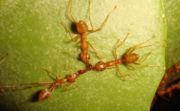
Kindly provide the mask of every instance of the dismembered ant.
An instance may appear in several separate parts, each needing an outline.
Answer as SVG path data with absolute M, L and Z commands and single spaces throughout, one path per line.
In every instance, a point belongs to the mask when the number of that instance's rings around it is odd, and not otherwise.
M 180 74 L 180 62 L 177 62 L 177 63 L 173 65 L 167 69 L 165 74 L 162 79 L 157 90 L 157 95 L 161 96 L 161 97 L 165 95 L 167 95 L 172 96 L 172 92 L 177 89 L 180 89 L 180 81 L 176 83 L 169 86 L 169 80 L 170 76 L 172 76 L 176 74 Z
M 85 67 L 90 67 L 91 64 L 89 63 L 90 57 L 89 53 L 88 52 L 88 46 L 89 46 L 93 49 L 94 49 L 92 45 L 88 42 L 87 41 L 87 35 L 90 33 L 92 33 L 100 31 L 104 26 L 113 10 L 117 8 L 116 7 L 115 5 L 114 8 L 107 14 L 105 18 L 101 24 L 98 28 L 94 29 L 94 26 L 93 26 L 90 14 L 91 2 L 91 0 L 88 0 L 88 18 L 90 23 L 91 29 L 89 29 L 88 25 L 85 21 L 81 20 L 76 20 L 72 13 L 72 0 L 69 0 L 68 5 L 68 14 L 67 12 L 68 17 L 75 26 L 76 31 L 78 35 L 79 37 L 80 35 L 80 45 L 81 53 L 79 55 L 79 59 L 87 66 Z M 65 26 L 62 22 L 61 24 L 69 34 L 72 40 L 72 38 L 73 38 L 71 33 L 69 29 L 65 27 Z M 96 55 L 98 56 L 97 53 Z

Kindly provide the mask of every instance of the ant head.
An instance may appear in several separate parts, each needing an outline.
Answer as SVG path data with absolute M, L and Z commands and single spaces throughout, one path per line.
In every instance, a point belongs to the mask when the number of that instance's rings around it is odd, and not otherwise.
M 131 64 L 136 62 L 139 58 L 138 54 L 134 53 L 128 53 L 130 54 L 125 53 L 122 57 L 122 62 L 125 64 Z
M 175 69 L 178 74 L 180 71 L 180 62 L 179 62 L 175 64 Z
M 77 24 L 76 22 L 76 28 L 77 32 L 81 34 L 87 32 L 88 31 L 88 27 L 86 23 L 84 21 L 80 20 Z
M 44 89 L 40 91 L 38 96 L 38 100 L 41 101 L 45 100 L 51 96 L 51 92 L 47 89 Z

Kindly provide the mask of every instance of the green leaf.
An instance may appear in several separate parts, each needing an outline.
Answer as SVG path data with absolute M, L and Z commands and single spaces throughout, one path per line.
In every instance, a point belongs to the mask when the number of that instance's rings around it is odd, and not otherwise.
M 116 5 L 117 9 L 113 11 L 104 27 L 101 31 L 89 35 L 88 40 L 97 50 L 102 56 L 105 62 L 106 61 L 114 59 L 112 55 L 113 48 L 117 40 L 124 38 L 127 33 L 131 33 L 124 45 L 118 49 L 118 55 L 120 56 L 129 48 L 150 39 L 152 39 L 145 44 L 153 46 L 142 48 L 136 51 L 141 57 L 148 52 L 153 52 L 142 64 L 150 66 L 144 67 L 135 67 L 135 70 L 130 70 L 121 65 L 120 68 L 121 73 L 128 75 L 127 79 L 123 81 L 118 75 L 117 77 L 115 67 L 101 72 L 92 71 L 83 75 L 72 85 L 65 91 L 62 91 L 60 88 L 54 91 L 51 97 L 47 100 L 43 102 L 32 102 L 28 100 L 41 88 L 35 88 L 24 90 L 9 92 L 5 92 L 0 95 L 1 99 L 0 104 L 1 107 L 7 110 L 20 111 L 30 111 L 34 110 L 43 111 L 95 111 L 111 111 L 149 111 L 154 94 L 164 72 L 164 58 L 165 54 L 163 44 L 166 37 L 166 30 L 165 17 L 162 0 L 141 0 L 137 1 L 127 0 L 104 0 L 103 2 L 99 0 L 92 0 L 92 6 L 91 10 L 92 20 L 95 27 L 99 26 L 105 18 L 109 11 Z M 36 82 L 41 82 L 52 81 L 42 69 L 43 68 L 49 68 L 56 75 L 63 77 L 63 76 L 84 68 L 84 65 L 77 59 L 80 52 L 78 44 L 71 41 L 68 34 L 60 24 L 62 21 L 68 28 L 71 23 L 67 16 L 67 7 L 68 1 L 62 0 L 12 0 L 0 0 L 0 31 L 0 54 L 8 53 L 8 57 L 6 59 L 0 66 L 0 84 L 12 84 Z M 73 15 L 79 20 L 87 20 L 87 14 L 88 0 L 73 0 Z M 94 54 L 93 50 L 90 49 L 91 61 L 94 65 L 98 60 Z
M 180 8 L 180 1 L 174 0 L 169 1 L 167 0 L 165 5 L 166 9 L 167 23 L 168 28 L 167 33 L 168 38 L 167 41 L 167 51 L 166 56 L 167 66 L 170 66 L 175 63 L 179 60 L 180 60 L 180 50 L 179 52 L 180 48 L 180 44 L 179 46 L 180 41 L 179 37 L 180 33 L 180 10 L 179 12 Z

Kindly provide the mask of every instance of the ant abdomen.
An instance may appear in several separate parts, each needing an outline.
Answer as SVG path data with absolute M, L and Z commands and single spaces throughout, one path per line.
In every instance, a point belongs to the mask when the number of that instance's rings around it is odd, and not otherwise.
M 51 96 L 51 92 L 47 89 L 44 89 L 40 91 L 38 96 L 38 100 L 41 101 L 45 100 Z

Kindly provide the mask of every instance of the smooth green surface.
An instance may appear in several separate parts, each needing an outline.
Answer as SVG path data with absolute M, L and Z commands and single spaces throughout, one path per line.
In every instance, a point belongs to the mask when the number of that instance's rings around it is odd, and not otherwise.
M 178 62 L 179 59 L 180 61 L 180 44 L 179 46 L 180 40 L 180 35 L 179 37 L 180 33 L 180 1 L 178 0 L 166 0 L 166 4 L 165 5 L 166 9 L 167 23 L 168 28 L 167 35 L 168 37 L 167 44 L 168 42 L 166 58 L 167 64 L 168 67 L 177 62 Z
M 108 21 L 102 31 L 89 35 L 88 39 L 103 57 L 105 61 L 113 59 L 112 52 L 114 45 L 118 39 L 122 39 L 128 32 L 130 35 L 123 47 L 118 50 L 120 55 L 126 51 L 126 49 L 154 37 L 155 38 L 146 43 L 148 44 L 152 44 L 152 47 L 142 48 L 136 52 L 141 56 L 144 54 L 152 51 L 152 55 L 142 64 L 151 65 L 155 65 L 160 67 L 151 67 L 139 68 L 135 70 L 129 70 L 122 66 L 120 67 L 122 73 L 131 75 L 124 82 L 116 76 L 116 72 L 114 68 L 106 70 L 102 72 L 89 72 L 78 79 L 68 90 L 64 92 L 60 89 L 55 90 L 51 98 L 43 102 L 31 102 L 27 100 L 40 88 L 35 88 L 27 90 L 23 90 L 14 92 L 6 92 L 0 95 L 1 100 L 0 103 L 2 108 L 8 108 L 5 110 L 24 111 L 112 111 L 148 111 L 157 86 L 163 74 L 164 62 L 164 48 L 160 45 L 166 36 L 166 29 L 164 21 L 164 17 L 162 1 L 158 0 L 140 0 L 136 1 L 128 0 L 104 0 L 103 2 L 99 0 L 93 0 L 91 10 L 93 23 L 96 27 L 99 26 L 104 19 L 107 13 L 117 4 L 117 8 L 111 15 Z M 1 0 L 0 5 L 0 53 L 8 53 L 9 55 L 6 60 L 6 61 L 0 64 L 0 83 L 10 83 L 14 84 L 27 82 L 50 81 L 46 73 L 41 68 L 49 68 L 54 73 L 62 77 L 63 76 L 83 68 L 84 66 L 77 58 L 80 51 L 78 45 L 70 40 L 69 36 L 64 29 L 59 23 L 62 21 L 67 27 L 71 23 L 67 18 L 67 1 L 61 0 L 54 0 L 50 1 L 46 0 Z M 73 15 L 78 19 L 85 19 L 87 15 L 87 0 L 73 0 Z M 91 63 L 95 63 L 99 60 L 94 55 L 93 51 L 90 49 L 91 59 Z

